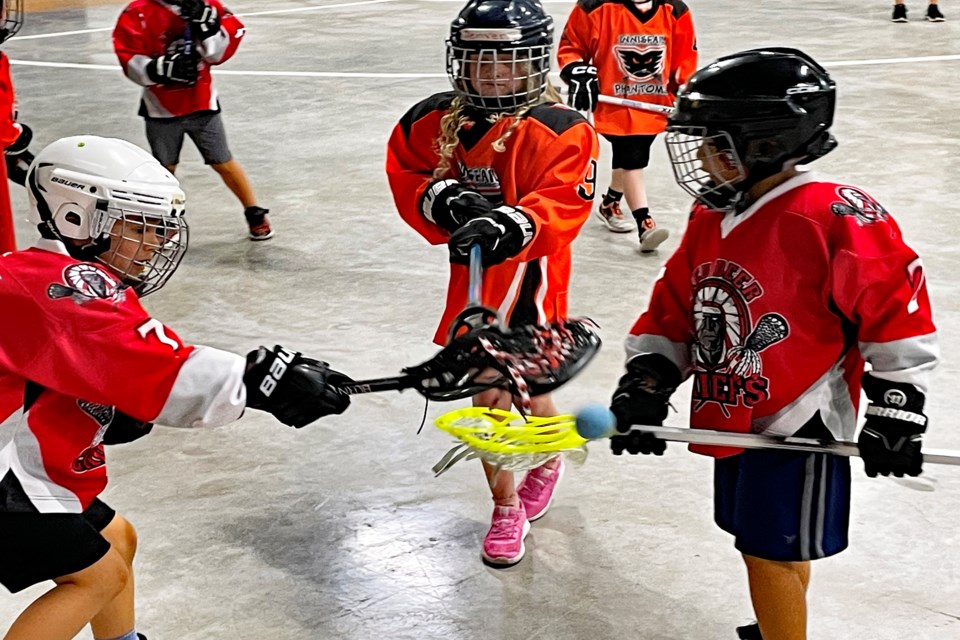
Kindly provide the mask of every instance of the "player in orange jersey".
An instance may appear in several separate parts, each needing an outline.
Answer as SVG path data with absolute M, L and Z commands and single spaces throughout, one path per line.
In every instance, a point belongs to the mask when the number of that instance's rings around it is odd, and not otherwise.
M 653 251 L 669 236 L 668 230 L 657 227 L 649 211 L 644 175 L 653 141 L 666 127 L 666 116 L 597 101 L 600 94 L 640 101 L 663 106 L 672 106 L 677 90 L 697 67 L 696 39 L 690 10 L 681 0 L 656 0 L 616 2 L 608 0 L 579 0 L 567 21 L 558 50 L 561 78 L 569 85 L 568 104 L 576 109 L 593 111 L 595 129 L 611 143 L 613 153 L 611 182 L 597 213 L 612 232 L 629 232 L 639 227 L 641 252 Z M 633 220 L 624 217 L 620 209 L 620 199 L 625 195 Z
M 485 268 L 482 304 L 498 311 L 506 324 L 515 326 L 556 321 L 566 316 L 571 262 L 570 246 L 589 214 L 594 194 L 598 143 L 595 132 L 581 115 L 561 104 L 547 78 L 554 23 L 535 0 L 471 0 L 451 26 L 447 68 L 455 91 L 433 95 L 410 108 L 395 128 L 388 144 L 387 174 L 400 216 L 431 244 L 448 244 L 451 266 L 446 308 L 434 341 L 444 344 L 448 328 L 467 302 L 469 248 L 475 244 L 481 246 Z M 482 558 L 493 567 L 511 566 L 522 559 L 529 522 L 545 514 L 563 468 L 559 457 L 528 473 L 518 488 L 512 474 L 485 466 L 495 505 L 491 527 L 483 543 Z M 509 408 L 513 402 L 508 392 L 492 389 L 473 398 L 476 406 Z M 557 415 L 557 410 L 549 394 L 533 398 L 532 410 L 535 415 Z

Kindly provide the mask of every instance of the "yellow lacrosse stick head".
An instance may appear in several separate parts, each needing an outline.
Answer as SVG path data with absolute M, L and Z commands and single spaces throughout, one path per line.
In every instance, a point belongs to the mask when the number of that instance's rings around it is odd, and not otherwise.
M 582 461 L 586 453 L 586 440 L 576 432 L 574 415 L 546 417 L 525 416 L 505 410 L 481 407 L 470 407 L 452 411 L 436 418 L 435 423 L 438 428 L 458 439 L 470 452 L 501 469 L 517 471 L 535 468 L 560 453 L 572 454 L 574 461 Z M 438 473 L 452 465 L 452 461 Z

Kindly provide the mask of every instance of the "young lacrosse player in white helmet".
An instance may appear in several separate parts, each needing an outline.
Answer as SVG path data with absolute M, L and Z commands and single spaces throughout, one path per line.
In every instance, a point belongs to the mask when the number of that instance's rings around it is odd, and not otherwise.
M 245 356 L 187 343 L 142 308 L 138 298 L 162 287 L 176 270 L 187 248 L 188 228 L 184 216 L 185 197 L 176 179 L 148 153 L 123 140 L 78 135 L 52 143 L 38 154 L 27 176 L 32 218 L 42 237 L 33 248 L 0 255 L 0 407 L 0 527 L 4 541 L 0 581 L 11 593 L 51 580 L 55 586 L 23 611 L 5 636 L 6 640 L 69 639 L 90 623 L 95 639 L 135 640 L 132 565 L 137 536 L 129 522 L 97 498 L 107 484 L 104 445 L 128 442 L 147 434 L 155 423 L 186 428 L 223 425 L 237 420 L 247 407 L 268 411 L 284 423 L 299 428 L 323 416 L 344 412 L 350 401 L 337 385 L 344 377 L 323 363 L 282 348 L 260 348 Z
M 388 144 L 387 173 L 397 208 L 402 218 L 432 245 L 447 245 L 451 267 L 446 307 L 434 340 L 443 345 L 449 327 L 468 301 L 468 254 L 472 245 L 480 245 L 485 269 L 482 305 L 498 311 L 508 326 L 550 323 L 566 317 L 571 263 L 570 246 L 587 218 L 594 196 L 598 143 L 594 130 L 580 114 L 562 105 L 547 78 L 554 23 L 536 0 L 471 0 L 452 23 L 447 48 L 447 70 L 455 91 L 432 95 L 410 109 L 395 128 Z M 563 466 L 559 457 L 529 472 L 518 488 L 511 472 L 498 472 L 484 464 L 494 499 L 493 521 L 482 545 L 482 560 L 495 567 L 509 566 L 522 560 L 528 523 L 546 513 Z M 507 391 L 491 390 L 475 396 L 474 405 L 508 409 L 513 399 Z M 533 398 L 532 414 L 545 416 L 558 414 L 550 394 Z

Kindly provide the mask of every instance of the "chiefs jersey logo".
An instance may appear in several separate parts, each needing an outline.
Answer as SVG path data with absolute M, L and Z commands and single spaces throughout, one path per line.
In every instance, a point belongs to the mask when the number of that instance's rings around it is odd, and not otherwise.
M 81 263 L 68 266 L 63 273 L 63 284 L 53 283 L 47 288 L 47 295 L 52 299 L 57 299 L 69 297 L 79 304 L 98 299 L 110 300 L 116 303 L 122 301 L 125 297 L 125 287 L 104 272 L 100 269 L 90 264 Z
M 694 411 L 698 411 L 709 402 L 717 403 L 725 416 L 729 417 L 728 407 L 741 404 L 749 408 L 769 397 L 769 379 L 762 375 L 762 351 L 786 338 L 789 334 L 789 327 L 784 317 L 775 313 L 764 314 L 753 324 L 748 303 L 762 295 L 762 289 L 754 277 L 737 264 L 724 260 L 699 266 L 695 273 L 700 279 L 696 286 L 694 308 L 695 341 L 693 347 L 694 365 Z
M 831 208 L 832 213 L 839 216 L 853 216 L 861 226 L 884 221 L 890 216 L 882 205 L 869 195 L 858 189 L 853 187 L 844 186 L 837 189 L 837 195 L 843 200 L 832 203 Z
M 665 45 L 660 44 L 648 46 L 629 46 L 619 45 L 614 48 L 622 71 L 633 80 L 640 81 L 647 81 L 657 79 L 662 76 L 664 63 Z

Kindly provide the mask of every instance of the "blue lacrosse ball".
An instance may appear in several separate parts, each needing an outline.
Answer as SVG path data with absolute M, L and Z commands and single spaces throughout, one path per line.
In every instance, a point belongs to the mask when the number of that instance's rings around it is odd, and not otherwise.
M 616 430 L 616 419 L 612 412 L 605 406 L 601 404 L 592 404 L 583 408 L 576 416 L 576 429 L 579 435 L 584 438 L 589 440 L 607 437 Z

